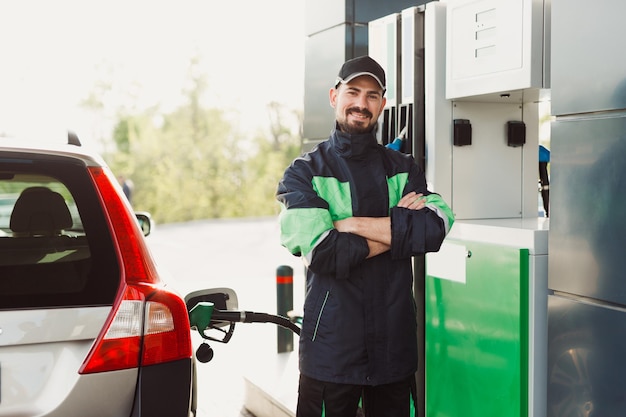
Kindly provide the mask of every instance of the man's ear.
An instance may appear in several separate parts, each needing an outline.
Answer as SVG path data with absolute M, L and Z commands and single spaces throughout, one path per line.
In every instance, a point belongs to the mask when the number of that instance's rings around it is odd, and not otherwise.
M 329 91 L 329 99 L 331 107 L 335 108 L 336 107 L 337 93 L 337 89 L 335 88 L 331 88 Z

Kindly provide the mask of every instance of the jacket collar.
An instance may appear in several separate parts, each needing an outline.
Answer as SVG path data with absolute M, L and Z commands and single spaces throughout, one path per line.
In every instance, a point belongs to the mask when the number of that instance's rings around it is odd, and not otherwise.
M 331 135 L 330 140 L 333 147 L 341 157 L 348 158 L 362 158 L 377 147 L 378 143 L 374 134 L 376 128 L 372 129 L 370 132 L 361 134 L 352 134 L 346 133 L 340 130 L 336 123 L 335 127 Z

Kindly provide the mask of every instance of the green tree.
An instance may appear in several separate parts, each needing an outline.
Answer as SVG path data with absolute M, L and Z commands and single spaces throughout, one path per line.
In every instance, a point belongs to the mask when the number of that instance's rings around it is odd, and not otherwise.
M 288 129 L 278 129 L 281 138 L 259 135 L 250 143 L 245 144 L 219 110 L 202 108 L 188 105 L 162 117 L 162 122 L 154 123 L 158 119 L 155 109 L 139 115 L 121 117 L 114 129 L 113 135 L 117 150 L 106 158 L 114 171 L 132 179 L 135 185 L 132 205 L 138 210 L 149 211 L 159 223 L 181 222 L 198 219 L 274 215 L 279 211 L 274 196 L 277 184 L 285 168 L 300 151 L 299 136 L 289 133 Z
M 302 118 L 301 113 L 291 111 L 278 103 L 273 102 L 268 105 L 268 117 L 270 121 L 270 137 L 259 136 L 255 139 L 256 151 L 246 162 L 247 180 L 243 189 L 247 200 L 247 204 L 253 206 L 252 215 L 259 215 L 278 214 L 279 207 L 275 199 L 275 194 L 278 182 L 282 176 L 286 168 L 301 151 L 301 136 L 294 133 L 287 125 L 285 121 L 291 118 L 299 128 L 302 124 Z
M 158 223 L 180 222 L 199 219 L 276 215 L 279 209 L 274 197 L 277 184 L 285 168 L 300 151 L 300 136 L 287 127 L 284 120 L 291 118 L 295 125 L 301 126 L 301 116 L 276 103 L 268 105 L 268 117 L 271 123 L 269 136 L 259 134 L 252 140 L 245 140 L 229 122 L 222 110 L 202 108 L 201 99 L 208 89 L 203 76 L 197 72 L 197 61 L 192 59 L 186 91 L 187 103 L 169 114 L 160 114 L 156 107 L 137 114 L 120 116 L 112 132 L 116 150 L 105 157 L 115 173 L 131 178 L 135 186 L 132 203 L 136 210 L 149 211 Z

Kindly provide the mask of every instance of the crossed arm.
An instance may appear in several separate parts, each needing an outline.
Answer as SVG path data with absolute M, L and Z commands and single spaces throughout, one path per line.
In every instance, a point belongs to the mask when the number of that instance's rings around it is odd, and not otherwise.
M 391 245 L 391 222 L 390 217 L 351 217 L 345 219 L 333 222 L 335 227 L 339 232 L 345 232 L 355 234 L 364 237 L 367 241 L 369 249 L 368 259 L 389 250 Z M 411 192 L 402 197 L 396 206 L 406 208 L 412 210 L 419 210 L 425 207 L 425 202 L 421 194 Z

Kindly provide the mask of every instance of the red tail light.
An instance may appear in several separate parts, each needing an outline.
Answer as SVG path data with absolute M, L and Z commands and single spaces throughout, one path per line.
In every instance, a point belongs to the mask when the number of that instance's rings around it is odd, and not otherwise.
M 192 356 L 189 320 L 185 303 L 179 296 L 167 290 L 162 286 L 153 261 L 132 212 L 123 199 L 119 197 L 112 174 L 107 170 L 100 168 L 91 168 L 90 172 L 105 205 L 110 224 L 113 229 L 121 263 L 123 279 L 111 313 L 104 328 L 96 340 L 87 358 L 80 369 L 80 373 L 91 373 L 130 368 L 188 358 Z

